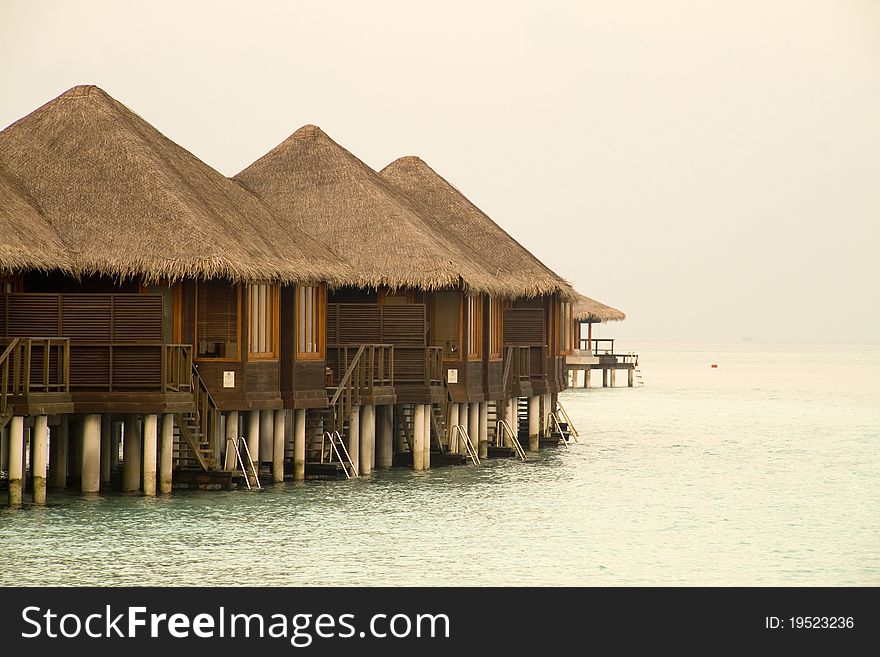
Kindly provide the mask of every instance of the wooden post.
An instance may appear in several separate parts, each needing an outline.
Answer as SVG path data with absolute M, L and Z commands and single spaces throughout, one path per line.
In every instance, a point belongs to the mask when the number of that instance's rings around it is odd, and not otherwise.
M 376 426 L 375 415 L 375 405 L 363 405 L 360 420 L 360 470 L 363 475 L 371 474 L 375 457 L 375 430 Z
M 22 493 L 24 450 L 24 416 L 14 416 L 9 423 L 8 444 L 8 458 L 7 456 L 9 478 L 8 483 L 8 505 L 13 508 L 21 506 L 22 500 Z
M 379 406 L 377 410 L 379 415 L 377 465 L 378 468 L 388 468 L 392 467 L 393 461 L 393 405 L 389 404 L 387 405 Z
M 273 447 L 273 456 L 272 460 L 273 480 L 276 483 L 282 483 L 284 479 L 285 436 L 285 410 L 274 410 Z
M 141 440 L 140 429 L 137 416 L 133 414 L 127 414 L 124 421 L 123 450 L 123 465 L 122 492 L 134 492 L 140 490 L 141 454 Z
M 174 438 L 173 434 L 174 422 L 174 416 L 170 413 L 165 413 L 162 418 L 162 425 L 160 443 L 159 472 L 159 493 L 164 494 L 171 493 L 173 485 L 172 477 L 173 463 L 173 446 Z
M 584 383 L 583 388 L 590 388 L 591 380 L 591 374 L 592 368 L 588 365 L 584 372 Z
M 413 471 L 421 471 L 425 469 L 424 460 L 424 437 L 425 415 L 425 405 L 416 403 L 414 411 L 414 417 L 412 441 Z
M 295 414 L 294 437 L 294 480 L 300 481 L 305 479 L 306 432 L 306 409 L 296 409 Z
M 631 368 L 627 370 L 627 383 L 628 387 L 633 387 L 634 381 L 634 370 L 635 369 Z
M 33 497 L 35 505 L 46 505 L 46 482 L 48 463 L 48 419 L 46 415 L 39 415 L 35 419 L 32 443 L 32 453 L 31 462 L 33 482 Z
M 100 467 L 101 429 L 101 414 L 96 414 L 85 415 L 82 423 L 81 458 L 81 493 L 95 493 L 100 491 Z M 128 446 L 128 438 L 126 434 L 126 446 Z

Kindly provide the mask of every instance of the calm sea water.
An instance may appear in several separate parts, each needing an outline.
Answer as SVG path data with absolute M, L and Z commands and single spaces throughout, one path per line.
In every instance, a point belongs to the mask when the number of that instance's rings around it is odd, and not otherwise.
M 744 343 L 733 345 L 630 345 L 641 351 L 646 387 L 567 391 L 561 398 L 584 437 L 570 450 L 546 450 L 526 463 L 493 461 L 481 468 L 442 468 L 423 473 L 395 469 L 360 481 L 289 483 L 259 491 L 180 493 L 157 499 L 108 495 L 93 499 L 50 493 L 50 507 L 0 512 L 0 585 L 613 585 L 880 584 L 880 347 L 762 346 Z

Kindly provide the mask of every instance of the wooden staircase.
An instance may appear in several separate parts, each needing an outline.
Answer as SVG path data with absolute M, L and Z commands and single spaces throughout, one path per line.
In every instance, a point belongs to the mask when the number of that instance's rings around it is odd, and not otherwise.
M 196 364 L 191 364 L 192 390 L 195 411 L 191 412 L 174 414 L 174 451 L 173 455 L 175 467 L 180 470 L 200 470 L 205 472 L 219 469 L 220 425 L 221 412 L 200 375 Z M 190 354 L 185 350 L 184 356 L 190 360 Z

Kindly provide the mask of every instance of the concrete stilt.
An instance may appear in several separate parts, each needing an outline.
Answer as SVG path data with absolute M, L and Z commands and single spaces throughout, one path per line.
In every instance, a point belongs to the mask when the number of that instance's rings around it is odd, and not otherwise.
M 349 416 L 349 425 L 347 434 L 345 437 L 347 450 L 354 467 L 355 472 L 360 473 L 360 406 L 353 406 Z
M 0 428 L 0 470 L 4 471 L 8 471 L 8 448 L 9 444 L 8 431 L 8 427 Z M 56 444 L 53 440 L 53 446 Z
M 610 369 L 610 386 L 608 387 L 615 387 L 616 371 L 616 369 Z
M 80 478 L 82 473 L 82 446 L 84 423 L 81 415 L 78 420 L 72 422 L 69 431 L 69 437 L 68 444 L 69 454 L 70 474 L 75 478 Z
M 540 409 L 540 395 L 534 395 L 529 398 L 528 407 L 529 435 L 529 451 L 539 451 L 539 438 L 541 426 Z
M 633 387 L 634 383 L 634 369 L 631 368 L 627 370 L 627 386 L 629 387 Z
M 231 472 L 237 468 L 237 459 L 236 452 L 238 444 L 239 430 L 239 415 L 238 411 L 230 411 L 226 414 L 225 427 L 225 444 L 224 448 L 225 454 L 224 469 Z M 232 443 L 228 442 L 232 439 Z
M 479 437 L 478 450 L 479 458 L 482 459 L 488 458 L 488 402 L 479 402 Z
M 273 460 L 274 444 L 274 413 L 270 410 L 268 411 L 264 410 L 260 412 L 260 431 L 259 450 L 260 458 L 259 463 L 267 465 L 271 465 Z
M 247 415 L 247 425 L 246 438 L 248 450 L 255 465 L 259 465 L 260 435 L 260 411 L 249 411 Z
M 100 462 L 100 480 L 102 484 L 109 484 L 111 477 L 111 471 L 112 431 L 112 423 L 110 414 L 103 414 L 101 417 L 101 439 Z
M 431 425 L 432 405 L 426 404 L 424 412 L 424 427 L 423 450 L 423 464 L 425 470 L 430 469 L 431 465 Z
M 137 415 L 130 414 L 125 417 L 124 424 L 122 490 L 124 492 L 133 492 L 140 490 L 141 454 L 141 437 Z
M 100 455 L 101 443 L 101 415 L 97 414 L 84 415 L 82 426 L 81 471 L 81 492 L 86 493 L 94 493 L 100 491 L 100 469 L 101 459 Z M 126 447 L 128 440 L 126 435 Z
M 294 480 L 301 481 L 305 479 L 306 438 L 306 409 L 296 409 L 294 419 Z
M 7 458 L 9 478 L 8 483 L 8 506 L 13 507 L 21 507 L 22 499 L 23 467 L 24 455 L 24 418 L 20 416 L 13 416 L 8 426 L 8 454 Z
M 112 430 L 111 449 L 110 459 L 111 471 L 114 472 L 119 468 L 119 450 L 123 426 L 123 422 L 119 421 L 115 421 L 111 423 Z
M 174 419 L 173 414 L 167 413 L 162 416 L 162 422 L 160 442 L 159 471 L 159 492 L 162 494 L 169 494 L 172 490 L 173 448 L 174 435 L 173 437 Z
M 583 388 L 590 388 L 591 380 L 591 373 L 592 369 L 588 368 L 584 370 L 584 381 Z
M 276 410 L 274 413 L 273 424 L 273 456 L 272 460 L 273 482 L 280 483 L 284 481 L 285 434 L 285 410 Z
M 412 452 L 413 458 L 413 470 L 418 471 L 425 470 L 424 455 L 425 404 L 416 404 L 414 411 L 413 436 L 413 448 Z
M 48 420 L 47 415 L 38 415 L 35 420 L 34 430 L 32 436 L 32 456 L 31 463 L 33 482 L 33 497 L 35 505 L 46 505 L 46 482 L 48 466 L 48 449 L 49 445 Z
M 468 404 L 468 434 L 475 450 L 479 450 L 480 418 L 480 404 L 475 402 Z
M 62 415 L 58 426 L 52 428 L 52 438 L 49 444 L 49 485 L 55 488 L 65 488 L 67 485 L 67 456 L 68 450 L 67 419 L 67 415 Z
M 449 450 L 454 453 L 459 453 L 460 449 L 458 432 L 454 431 L 454 427 L 460 423 L 459 417 L 460 413 L 460 405 L 457 403 L 449 403 L 449 414 L 447 426 L 447 434 L 449 438 Z
M 379 422 L 378 431 L 377 468 L 388 468 L 392 467 L 393 461 L 393 405 L 378 406 L 378 418 Z
M 542 396 L 542 406 L 541 404 L 542 417 L 541 424 L 543 435 L 549 435 L 550 419 L 550 415 L 553 410 L 552 398 L 551 394 L 547 393 Z
M 375 456 L 375 431 L 376 427 L 375 412 L 375 406 L 367 404 L 362 407 L 360 418 L 360 432 L 359 436 L 360 440 L 360 471 L 362 475 L 367 475 L 372 473 Z
M 158 426 L 158 416 L 154 414 L 144 415 L 143 445 L 143 491 L 146 496 L 155 496 L 157 488 L 157 448 Z

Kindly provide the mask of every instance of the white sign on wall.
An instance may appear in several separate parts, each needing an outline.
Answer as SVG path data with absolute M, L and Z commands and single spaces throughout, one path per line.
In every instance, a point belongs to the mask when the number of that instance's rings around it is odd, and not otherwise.
M 451 368 L 447 370 L 447 383 L 458 383 L 458 368 Z
M 223 388 L 235 388 L 235 371 L 223 371 Z

